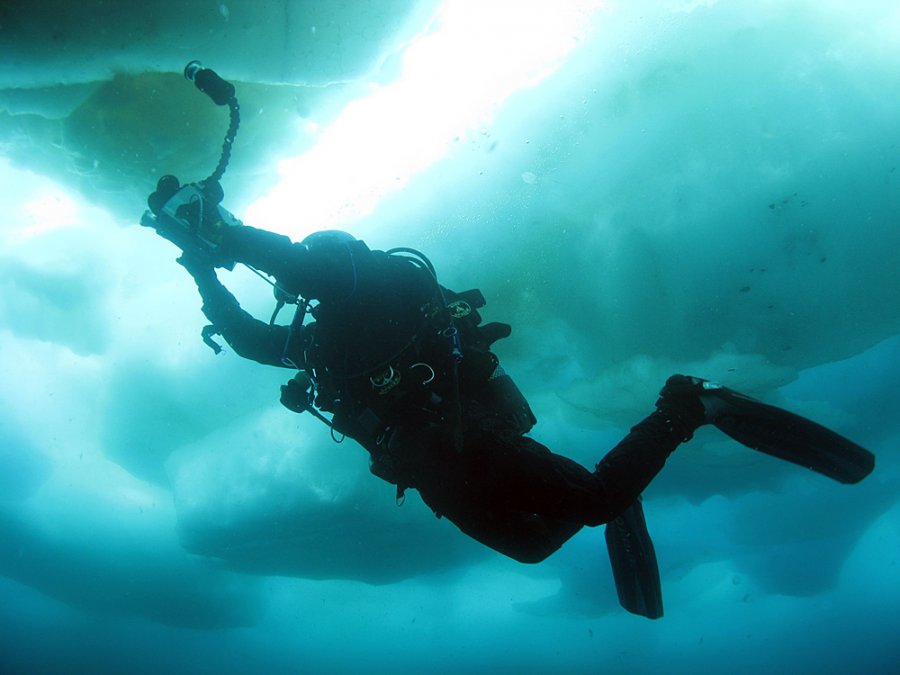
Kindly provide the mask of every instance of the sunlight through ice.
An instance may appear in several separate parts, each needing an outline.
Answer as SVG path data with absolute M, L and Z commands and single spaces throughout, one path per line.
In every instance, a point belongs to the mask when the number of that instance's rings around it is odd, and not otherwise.
M 460 142 L 483 129 L 499 106 L 514 92 L 535 85 L 558 68 L 570 52 L 584 40 L 600 0 L 558 0 L 554 2 L 531 0 L 445 0 L 438 10 L 430 29 L 410 44 L 403 56 L 402 74 L 393 84 L 374 88 L 370 94 L 349 104 L 331 125 L 320 132 L 315 146 L 308 152 L 279 162 L 280 181 L 270 192 L 247 208 L 246 223 L 299 237 L 315 230 L 343 226 L 370 213 L 384 196 L 405 186 L 411 177 L 447 154 L 455 141 Z

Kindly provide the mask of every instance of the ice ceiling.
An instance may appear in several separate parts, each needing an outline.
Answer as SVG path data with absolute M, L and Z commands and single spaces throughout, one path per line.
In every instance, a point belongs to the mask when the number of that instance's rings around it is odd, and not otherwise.
M 312 2 L 148 3 L 139 7 L 101 2 L 46 2 L 2 11 L 6 55 L 0 74 L 0 143 L 14 164 L 45 175 L 124 219 L 134 219 L 159 175 L 170 172 L 189 180 L 207 175 L 218 156 L 227 116 L 181 79 L 183 64 L 197 56 L 237 84 L 244 116 L 225 185 L 231 207 L 249 223 L 299 235 L 325 226 L 350 227 L 387 245 L 400 236 L 433 242 L 443 250 L 454 233 L 456 255 L 488 255 L 500 278 L 511 265 L 521 270 L 516 281 L 496 290 L 519 313 L 545 307 L 596 342 L 597 359 L 620 364 L 646 353 L 703 362 L 717 352 L 724 361 L 755 358 L 797 367 L 847 356 L 897 331 L 897 318 L 876 291 L 897 284 L 891 253 L 897 230 L 885 216 L 895 204 L 892 111 L 892 96 L 877 85 L 897 60 L 891 50 L 897 20 L 872 22 L 882 3 L 844 11 L 836 4 L 804 18 L 804 31 L 792 30 L 805 4 L 724 11 L 714 3 L 669 3 L 631 15 L 615 3 L 574 3 L 548 12 L 545 4 L 447 3 L 436 16 L 437 2 Z M 723 22 L 722 32 L 692 34 L 698 11 Z M 774 374 L 760 385 L 784 383 L 784 375 Z M 573 271 L 584 283 L 567 283 Z

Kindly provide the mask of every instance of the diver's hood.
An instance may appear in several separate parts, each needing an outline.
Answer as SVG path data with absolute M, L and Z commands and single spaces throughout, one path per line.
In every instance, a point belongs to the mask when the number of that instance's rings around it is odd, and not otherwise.
M 357 241 L 354 236 L 346 232 L 339 230 L 323 230 L 312 233 L 302 240 L 301 244 L 307 248 L 312 252 L 324 252 L 327 250 L 342 249 L 351 243 Z
M 346 232 L 338 230 L 323 230 L 311 234 L 300 242 L 300 246 L 305 247 L 316 262 L 315 267 L 323 272 L 307 280 L 307 291 L 310 299 L 327 300 L 345 300 L 356 294 L 359 278 L 360 255 L 368 250 L 365 243 Z

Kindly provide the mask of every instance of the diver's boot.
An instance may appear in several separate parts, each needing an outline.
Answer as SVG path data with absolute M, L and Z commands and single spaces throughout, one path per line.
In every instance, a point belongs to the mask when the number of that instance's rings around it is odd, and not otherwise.
M 697 379 L 679 375 L 674 375 L 668 379 L 656 402 L 656 408 L 663 415 L 666 427 L 684 442 L 691 439 L 695 430 L 701 426 L 710 423 L 705 406 L 700 398 L 701 388 L 695 383 L 703 381 Z
M 788 411 L 766 404 L 710 381 L 682 375 L 674 375 L 668 379 L 657 402 L 657 409 L 672 416 L 674 424 L 686 415 L 680 411 L 690 411 L 696 416 L 698 403 L 703 408 L 703 419 L 699 424 L 712 424 L 732 438 L 746 446 L 786 461 L 806 467 L 842 483 L 858 483 L 874 469 L 874 455 L 853 442 L 818 424 Z

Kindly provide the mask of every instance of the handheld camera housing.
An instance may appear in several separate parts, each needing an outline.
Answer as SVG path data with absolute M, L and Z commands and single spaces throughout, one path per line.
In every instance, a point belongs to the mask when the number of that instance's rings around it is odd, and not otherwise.
M 241 226 L 241 221 L 223 207 L 199 185 L 195 183 L 179 186 L 175 176 L 164 176 L 148 201 L 151 208 L 144 213 L 140 221 L 142 225 L 155 229 L 158 234 L 183 250 L 186 255 L 222 268 L 232 270 L 236 263 L 222 255 L 216 234 L 224 227 Z

